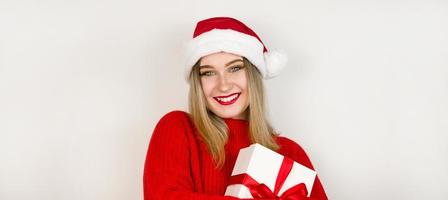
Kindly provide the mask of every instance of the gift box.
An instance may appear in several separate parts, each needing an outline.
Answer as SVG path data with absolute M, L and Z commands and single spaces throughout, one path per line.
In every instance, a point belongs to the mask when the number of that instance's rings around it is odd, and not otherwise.
M 268 199 L 273 198 L 288 199 L 287 196 L 297 196 L 290 199 L 300 199 L 300 196 L 305 197 L 309 197 L 316 177 L 316 172 L 302 165 L 259 144 L 252 144 L 251 146 L 241 149 L 239 153 L 226 190 L 225 195 L 241 198 Z

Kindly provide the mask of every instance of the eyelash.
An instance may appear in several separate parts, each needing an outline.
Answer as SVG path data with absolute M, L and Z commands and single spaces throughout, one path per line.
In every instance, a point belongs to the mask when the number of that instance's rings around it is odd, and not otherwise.
M 231 67 L 230 70 L 231 71 L 236 68 L 237 68 L 239 69 L 233 72 L 235 72 L 240 70 L 244 67 L 242 66 L 233 66 L 235 67 Z
M 237 65 L 237 66 L 230 67 L 229 71 L 232 72 L 236 72 L 244 68 L 244 66 Z M 207 71 L 200 73 L 200 76 L 210 76 L 206 74 L 210 73 L 208 72 L 213 73 L 213 71 Z M 233 69 L 234 69 L 237 68 L 237 70 L 233 71 Z
M 212 73 L 212 71 L 207 71 L 199 74 L 201 75 L 199 76 L 209 76 L 206 74 L 211 73 Z

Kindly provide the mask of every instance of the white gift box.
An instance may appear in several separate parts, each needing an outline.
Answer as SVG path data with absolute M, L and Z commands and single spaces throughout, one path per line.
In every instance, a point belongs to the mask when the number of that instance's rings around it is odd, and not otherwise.
M 238 155 L 234 168 L 232 172 L 232 176 L 245 173 L 249 175 L 259 183 L 264 184 L 273 191 L 275 186 L 276 181 L 284 156 L 281 155 L 259 144 L 252 144 L 251 146 L 241 149 Z M 285 191 L 297 184 L 304 183 L 307 189 L 308 195 L 309 196 L 316 176 L 316 172 L 296 162 L 294 162 L 293 166 L 283 185 L 279 191 L 279 196 Z M 248 188 L 241 184 L 236 184 L 230 185 L 226 188 L 225 196 L 232 196 L 240 198 L 253 198 Z

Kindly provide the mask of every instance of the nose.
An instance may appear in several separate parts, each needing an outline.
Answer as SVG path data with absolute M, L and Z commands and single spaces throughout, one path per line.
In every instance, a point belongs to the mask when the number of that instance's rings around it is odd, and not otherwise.
M 232 87 L 232 83 L 230 79 L 224 75 L 222 75 L 221 77 L 220 75 L 219 86 L 220 91 L 224 93 L 229 91 L 231 90 L 233 86 Z

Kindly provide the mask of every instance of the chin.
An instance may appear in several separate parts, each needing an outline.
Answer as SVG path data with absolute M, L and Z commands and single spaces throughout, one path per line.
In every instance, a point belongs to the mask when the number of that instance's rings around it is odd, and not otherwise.
M 243 105 L 240 105 L 241 102 L 237 102 L 236 104 L 227 108 L 215 102 L 207 102 L 212 106 L 210 110 L 211 111 L 217 116 L 221 118 L 236 118 L 241 115 L 244 111 L 245 110 Z M 214 101 L 216 100 L 212 100 L 210 101 Z

